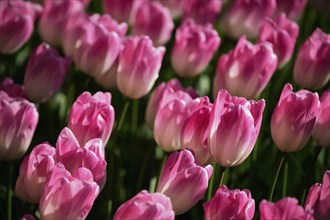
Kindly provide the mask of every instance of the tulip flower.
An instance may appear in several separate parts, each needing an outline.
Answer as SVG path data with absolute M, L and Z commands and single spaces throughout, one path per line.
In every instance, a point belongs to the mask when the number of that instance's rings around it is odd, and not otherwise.
M 27 214 L 23 216 L 19 219 L 22 220 L 36 220 L 36 219 L 33 215 Z
M 172 50 L 171 57 L 171 61 L 173 69 L 182 77 L 189 77 L 195 76 L 205 70 L 206 68 L 220 44 L 220 38 L 217 32 L 210 24 L 202 26 L 195 24 L 193 20 L 189 19 L 184 22 L 176 31 L 175 42 Z
M 11 78 L 7 77 L 0 83 L 0 91 L 2 91 L 6 92 L 9 96 L 14 97 L 20 97 L 24 98 L 25 96 L 25 94 L 24 89 L 22 85 L 15 84 L 13 80 Z
M 47 44 L 43 43 L 38 46 L 33 52 L 29 58 L 24 78 L 24 82 L 25 92 L 28 99 L 36 103 L 44 102 L 50 99 L 55 93 L 59 91 L 65 79 L 67 74 L 72 60 L 71 58 L 62 58 L 56 50 L 52 48 Z
M 193 154 L 188 150 L 183 150 L 179 152 L 173 152 L 168 158 L 165 163 L 164 167 L 160 176 L 158 185 L 157 186 L 157 192 L 161 192 L 170 198 L 172 202 L 173 209 L 177 215 L 181 214 L 187 211 L 195 205 L 204 195 L 208 186 L 208 181 L 211 177 L 213 170 L 213 166 L 209 165 L 205 167 L 199 166 L 195 161 Z
M 236 166 L 242 163 L 250 154 L 256 142 L 260 129 L 262 119 L 262 115 L 265 107 L 265 100 L 260 100 L 257 102 L 253 100 L 249 101 L 243 98 L 232 96 L 225 90 L 220 90 L 212 108 L 209 129 L 209 137 L 208 142 L 211 154 L 216 162 L 223 167 L 227 167 Z
M 330 64 L 329 60 L 330 54 L 330 34 L 324 33 L 321 29 L 317 28 L 309 38 L 304 42 L 300 48 L 295 62 L 294 69 L 294 79 L 296 83 L 305 88 L 310 89 L 319 89 L 323 87 L 329 81 L 330 77 Z
M 305 210 L 312 213 L 315 219 L 327 219 L 330 215 L 330 172 L 328 169 L 324 174 L 323 178 L 323 182 L 322 184 L 318 183 L 314 184 L 310 189 L 308 193 L 307 198 L 305 202 Z
M 317 93 L 313 93 L 309 91 L 305 90 L 301 90 L 295 93 L 293 92 L 293 88 L 291 84 L 286 84 L 284 87 L 280 97 L 280 99 L 276 106 L 271 119 L 271 131 L 272 137 L 277 147 L 283 152 L 292 152 L 297 151 L 304 147 L 307 142 L 311 136 L 313 128 L 314 128 L 317 116 L 319 112 L 320 103 L 319 98 Z
M 146 117 L 146 122 L 149 128 L 153 129 L 154 125 L 154 122 L 157 111 L 165 105 L 169 99 L 164 99 L 167 101 L 165 102 L 161 101 L 168 95 L 166 94 L 171 94 L 177 91 L 182 91 L 186 93 L 192 98 L 196 98 L 199 96 L 195 90 L 191 87 L 187 88 L 188 89 L 183 88 L 179 80 L 178 80 L 174 78 L 166 83 L 164 82 L 163 82 L 159 85 L 157 87 L 153 92 L 150 97 L 149 100 L 147 107 L 146 114 L 145 119 Z M 161 103 L 162 105 L 159 104 Z
M 225 33 L 236 39 L 240 38 L 242 35 L 246 35 L 249 39 L 257 36 L 260 26 L 263 20 L 267 17 L 272 15 L 276 8 L 276 1 L 274 0 L 267 1 L 261 0 L 238 0 L 233 2 L 229 9 L 224 15 L 222 21 L 222 28 Z
M 39 206 L 40 214 L 40 218 L 45 220 L 58 219 L 85 219 L 87 216 L 99 192 L 99 186 L 95 182 L 91 181 L 92 175 L 88 169 L 81 167 L 73 176 L 65 169 L 64 164 L 58 163 L 54 168 L 49 181 L 43 190 Z
M 14 98 L 7 95 L 4 91 L 0 91 L 0 160 L 16 160 L 22 157 L 27 150 L 30 144 L 35 130 L 38 122 L 39 115 L 34 104 L 30 103 L 26 99 L 18 97 Z
M 114 220 L 129 219 L 147 219 L 145 220 L 159 219 L 174 220 L 175 216 L 170 199 L 167 196 L 160 193 L 153 193 L 149 194 L 146 190 L 142 190 L 136 195 L 132 198 L 121 205 L 115 213 Z
M 159 2 L 163 5 L 168 8 L 170 12 L 173 19 L 181 17 L 186 2 L 181 0 L 156 0 Z
M 243 37 L 241 37 L 235 48 L 220 57 L 218 61 L 217 71 L 215 77 L 213 87 L 213 96 L 215 97 L 220 89 L 227 89 L 231 95 L 244 97 L 249 99 L 257 97 L 264 89 L 275 71 L 277 66 L 277 57 L 274 53 L 270 43 L 262 43 L 254 45 L 248 41 Z
M 273 20 L 269 18 L 265 19 L 261 26 L 259 31 L 258 42 L 270 42 L 273 46 L 274 52 L 277 56 L 278 60 L 278 67 L 281 68 L 290 60 L 293 52 L 297 37 L 298 37 L 299 28 L 298 24 L 286 18 L 286 15 L 283 13 L 277 17 Z
M 183 14 L 184 19 L 188 19 L 189 18 L 193 19 L 196 23 L 204 25 L 208 23 L 214 24 L 218 15 L 220 12 L 222 7 L 223 1 L 224 0 L 201 0 L 203 1 L 197 0 L 188 0 L 190 1 L 185 1 L 184 10 L 184 16 Z
M 34 28 L 34 22 L 40 14 L 42 10 L 42 6 L 28 2 L 20 0 L 16 0 L 14 1 L 0 1 L 0 38 L 0 54 L 11 54 L 15 52 L 21 48 L 28 40 L 31 36 L 33 32 Z
M 275 203 L 269 202 L 265 200 L 262 200 L 259 205 L 260 216 L 260 220 L 279 219 L 311 219 L 308 213 L 305 213 L 303 207 L 300 206 L 297 199 L 295 198 L 287 197 L 280 200 Z
M 68 122 L 68 126 L 73 133 L 76 137 L 80 145 L 83 146 L 91 139 L 96 138 L 100 138 L 103 142 L 105 146 L 108 141 L 113 127 L 114 119 L 114 109 L 111 103 L 111 94 L 107 92 L 96 92 L 93 96 L 88 92 L 83 92 L 77 99 L 74 103 L 70 112 Z
M 134 35 L 148 35 L 153 42 L 155 46 L 165 45 L 171 37 L 172 30 L 174 29 L 174 24 L 170 13 L 168 9 L 159 3 L 157 2 L 146 3 L 141 5 L 137 10 L 135 15 L 133 28 L 132 30 Z
M 102 190 L 106 180 L 106 169 L 105 152 L 103 143 L 101 139 L 97 138 L 89 140 L 84 146 L 80 146 L 76 138 L 70 129 L 66 127 L 61 132 L 58 138 L 56 145 L 56 156 L 57 162 L 63 163 L 68 171 L 75 173 L 77 169 L 81 167 L 85 167 L 91 171 L 93 177 L 93 181 L 97 183 Z
M 99 75 L 94 76 L 94 80 L 105 89 L 114 89 L 118 90 L 117 81 L 118 67 L 119 61 L 118 56 L 117 58 L 108 71 L 106 72 L 102 75 L 97 74 Z
M 125 40 L 123 44 L 123 48 L 119 55 L 119 59 L 117 81 L 117 85 L 119 90 L 126 96 L 133 99 L 137 99 L 142 97 L 148 93 L 151 89 L 155 82 L 158 77 L 158 74 L 161 67 L 162 61 L 165 51 L 165 47 L 159 47 L 157 48 L 153 47 L 152 42 L 149 37 L 145 36 L 136 36 L 134 37 L 130 37 Z
M 253 218 L 255 211 L 255 202 L 251 195 L 250 191 L 246 189 L 242 190 L 236 189 L 232 190 L 228 189 L 225 185 L 221 185 L 211 200 L 203 204 L 205 215 L 204 220 L 221 219 L 234 219 L 249 220 Z
M 17 180 L 15 189 L 15 193 L 21 200 L 26 201 L 30 203 L 37 204 L 40 200 L 43 187 L 49 180 L 52 172 L 55 165 L 55 150 L 52 146 L 47 143 L 43 143 L 34 147 L 30 154 L 24 158 L 20 168 L 19 176 Z
M 307 1 L 308 0 L 292 0 L 286 1 L 288 0 L 276 0 L 276 9 L 274 13 L 274 16 L 277 16 L 281 14 L 281 13 L 285 13 L 287 17 L 291 20 L 297 20 L 303 12 L 305 8 Z
M 320 146 L 328 148 L 330 147 L 330 89 L 328 89 L 328 90 L 324 92 L 321 98 L 321 104 L 319 114 L 314 128 L 312 134 L 313 137 L 317 142 Z

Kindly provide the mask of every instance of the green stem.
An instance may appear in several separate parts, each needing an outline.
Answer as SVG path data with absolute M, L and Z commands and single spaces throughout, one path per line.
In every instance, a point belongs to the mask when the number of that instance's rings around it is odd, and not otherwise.
M 278 177 L 284 160 L 285 158 L 285 154 L 286 153 L 282 152 L 278 161 L 277 165 L 277 169 L 273 176 L 272 184 L 271 186 L 269 195 L 268 200 L 269 201 L 271 202 L 272 200 L 274 191 Z
M 224 177 L 225 177 L 225 173 L 227 168 L 225 167 L 220 166 L 220 174 L 221 178 L 219 183 L 219 187 L 223 185 Z
M 282 193 L 282 197 L 285 197 L 286 196 L 287 186 L 288 169 L 288 164 L 289 163 L 285 162 L 284 167 L 284 173 L 283 182 Z
M 116 130 L 119 131 L 121 130 L 124 120 L 125 117 L 129 106 L 130 100 L 128 99 L 125 104 L 120 118 L 119 121 L 118 125 Z
M 166 164 L 167 156 L 166 154 L 163 158 L 163 160 L 160 168 L 159 168 L 157 181 L 156 182 L 155 187 L 153 191 L 154 192 L 156 192 L 157 188 L 157 186 L 159 182 L 162 172 L 164 168 L 165 162 Z
M 217 164 L 216 166 L 216 162 L 213 162 L 213 166 L 214 170 L 209 183 L 208 192 L 207 200 L 209 201 L 211 199 L 213 191 L 213 188 L 215 176 L 215 171 Z
M 134 132 L 135 132 L 137 128 L 138 120 L 139 104 L 139 99 L 135 100 L 134 99 L 133 105 L 132 120 L 131 130 Z
M 8 211 L 8 220 L 12 220 L 12 195 L 11 193 L 12 185 L 13 169 L 12 164 L 9 164 L 9 176 L 8 180 L 7 195 Z

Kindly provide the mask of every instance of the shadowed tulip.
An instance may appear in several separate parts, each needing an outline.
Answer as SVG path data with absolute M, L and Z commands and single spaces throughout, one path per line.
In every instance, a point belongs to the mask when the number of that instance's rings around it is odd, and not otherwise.
M 281 14 L 281 13 L 285 13 L 287 17 L 291 20 L 297 20 L 303 12 L 305 8 L 307 1 L 308 0 L 276 0 L 276 9 L 274 13 L 274 16 L 277 16 Z
M 0 83 L 0 90 L 6 92 L 9 96 L 14 97 L 20 97 L 24 98 L 25 96 L 25 94 L 24 89 L 22 85 L 16 84 L 14 82 L 11 78 L 7 77 Z
M 187 1 L 184 1 L 184 16 L 183 14 L 184 19 L 192 18 L 197 24 L 201 24 L 203 25 L 209 23 L 214 24 L 218 15 L 220 12 L 222 7 L 223 1 L 224 0 L 191 0 Z

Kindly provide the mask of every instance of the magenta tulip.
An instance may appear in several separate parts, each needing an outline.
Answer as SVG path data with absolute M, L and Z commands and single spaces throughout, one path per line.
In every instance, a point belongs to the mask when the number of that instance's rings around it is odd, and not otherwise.
M 320 146 L 328 148 L 330 147 L 330 88 L 323 93 L 323 94 L 320 101 L 321 101 L 321 105 L 320 109 L 315 126 L 312 133 L 313 138 L 315 139 Z
M 287 17 L 291 20 L 297 20 L 303 12 L 305 8 L 307 1 L 308 0 L 276 0 L 276 10 L 274 13 L 275 16 L 277 16 L 281 14 L 281 13 L 285 13 Z
M 223 2 L 223 0 L 190 0 L 188 1 L 184 1 L 184 16 L 183 14 L 184 19 L 188 19 L 189 18 L 193 19 L 196 23 L 204 25 L 208 23 L 213 24 L 215 23 L 217 17 L 221 10 Z
M 0 83 L 0 91 L 2 91 L 6 92 L 9 96 L 14 97 L 20 97 L 24 98 L 25 96 L 25 94 L 24 89 L 22 85 L 16 84 L 14 82 L 11 78 L 7 77 Z

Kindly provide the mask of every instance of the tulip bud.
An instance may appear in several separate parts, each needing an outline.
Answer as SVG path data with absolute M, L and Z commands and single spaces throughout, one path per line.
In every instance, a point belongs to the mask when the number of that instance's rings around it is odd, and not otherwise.
M 115 213 L 114 220 L 129 219 L 159 219 L 174 220 L 175 216 L 170 199 L 167 196 L 160 193 L 153 193 L 149 194 L 146 190 L 142 190 L 136 195 L 132 198 L 121 205 Z
M 324 33 L 321 29 L 317 28 L 309 38 L 304 42 L 300 48 L 295 62 L 294 69 L 294 79 L 296 83 L 305 88 L 310 89 L 319 89 L 323 87 L 329 81 L 330 77 L 330 34 Z
M 40 213 L 40 218 L 45 220 L 56 219 L 85 219 L 87 216 L 99 192 L 99 187 L 96 183 L 87 179 L 91 176 L 91 172 L 88 169 L 81 167 L 78 173 L 72 176 L 65 168 L 63 164 L 57 163 L 54 168 L 49 181 L 44 187 L 40 201 L 39 207 Z
M 318 183 L 314 184 L 309 190 L 305 204 L 305 211 L 313 213 L 314 219 L 327 219 L 330 215 L 330 190 L 329 192 L 330 186 L 330 172 L 328 169 L 324 174 L 323 178 L 323 182 L 322 184 Z
M 259 205 L 260 216 L 260 220 L 279 219 L 313 219 L 311 218 L 310 218 L 308 213 L 305 213 L 303 207 L 302 207 L 298 204 L 298 200 L 295 198 L 287 197 L 280 200 L 275 203 L 269 202 L 265 200 L 262 200 Z
M 246 189 L 242 190 L 242 191 L 238 189 L 230 190 L 224 185 L 221 185 L 215 194 L 211 199 L 211 200 L 203 204 L 205 214 L 204 218 L 205 220 L 220 219 L 232 219 L 249 220 L 253 218 L 255 211 L 255 202 L 251 195 L 250 191 Z
M 157 87 L 153 92 L 150 97 L 149 100 L 147 107 L 146 114 L 145 119 L 146 117 L 146 122 L 149 128 L 153 129 L 154 125 L 154 122 L 157 111 L 164 106 L 167 102 L 163 102 L 164 97 L 177 91 L 181 91 L 187 93 L 192 98 L 196 98 L 199 96 L 195 90 L 191 87 L 184 89 L 181 84 L 180 81 L 174 78 L 166 83 L 164 82 L 163 82 L 159 85 Z M 166 101 L 171 101 L 168 99 L 166 99 Z M 161 102 L 162 106 L 159 106 Z
M 320 103 L 319 98 L 317 93 L 312 93 L 306 90 L 301 90 L 295 93 L 293 92 L 293 88 L 291 84 L 286 84 L 284 87 L 280 97 L 280 99 L 276 106 L 272 116 L 271 123 L 271 131 L 272 137 L 276 145 L 281 151 L 286 152 L 290 152 L 297 151 L 304 147 L 307 142 L 311 136 L 316 120 L 317 116 L 319 112 Z
M 43 187 L 48 181 L 49 179 L 55 164 L 55 160 L 54 158 L 55 154 L 55 150 L 52 146 L 47 143 L 43 143 L 36 146 L 27 157 L 25 157 L 20 167 L 19 176 L 17 180 L 15 189 L 15 193 L 21 200 L 26 201 L 30 203 L 37 204 L 40 200 Z
M 290 60 L 292 55 L 298 34 L 299 30 L 298 24 L 286 18 L 286 15 L 283 13 L 273 20 L 269 18 L 265 19 L 261 26 L 259 31 L 258 42 L 270 42 L 273 46 L 274 52 L 277 56 L 278 60 L 278 67 L 281 68 Z
M 177 18 L 181 17 L 186 2 L 181 0 L 156 0 L 159 2 L 163 5 L 168 8 L 171 14 L 172 18 Z
M 64 81 L 69 69 L 71 62 L 71 58 L 62 58 L 56 50 L 52 48 L 47 44 L 43 43 L 36 48 L 31 55 L 28 62 L 24 79 L 24 84 L 26 96 L 32 101 L 36 103 L 45 102 L 51 98 L 55 93 L 59 91 Z
M 218 61 L 217 70 L 213 85 L 213 96 L 216 97 L 220 89 L 227 89 L 231 95 L 244 97 L 249 99 L 257 97 L 263 90 L 265 88 L 276 69 L 277 63 L 277 58 L 272 49 L 270 44 L 266 43 L 262 43 L 254 45 L 248 41 L 243 37 L 241 37 L 235 48 L 220 57 Z
M 165 45 L 171 37 L 171 33 L 174 27 L 174 24 L 172 18 L 168 9 L 157 2 L 151 2 L 143 4 L 137 9 L 135 19 L 134 17 L 133 34 L 136 35 L 148 35 L 153 42 L 155 46 Z
M 260 129 L 262 119 L 262 115 L 265 107 L 265 101 L 262 99 L 257 102 L 253 100 L 249 101 L 243 98 L 232 96 L 225 90 L 220 90 L 212 108 L 209 130 L 209 142 L 208 142 L 211 154 L 216 162 L 223 167 L 227 167 L 236 166 L 242 163 L 250 154 L 256 142 Z
M 34 28 L 34 22 L 40 14 L 42 10 L 42 6 L 28 2 L 20 0 L 16 0 L 14 1 L 0 1 L 0 49 L 0 54 L 11 54 L 15 52 L 21 48 L 28 40 L 31 36 L 33 32 Z
M 321 104 L 320 109 L 315 126 L 312 133 L 313 137 L 317 142 L 320 146 L 328 148 L 330 147 L 330 89 L 328 89 L 328 90 L 324 92 L 321 98 Z
M 34 105 L 23 98 L 18 97 L 14 98 L 7 95 L 4 91 L 0 91 L 0 160 L 16 160 L 22 157 L 28 148 L 30 144 L 35 130 L 38 122 L 39 115 Z
M 223 31 L 232 37 L 236 39 L 240 38 L 242 35 L 246 35 L 249 39 L 257 36 L 260 26 L 263 20 L 267 17 L 271 16 L 276 8 L 276 0 L 266 0 L 268 1 L 260 0 L 238 0 L 233 2 L 229 9 L 224 15 L 222 21 L 222 25 Z
M 73 133 L 76 137 L 80 145 L 83 146 L 90 140 L 96 138 L 100 138 L 103 142 L 105 146 L 108 141 L 113 127 L 114 119 L 114 109 L 111 105 L 111 94 L 107 92 L 104 93 L 100 92 L 95 93 L 93 96 L 88 92 L 83 92 L 77 99 L 74 103 L 70 112 L 68 122 L 68 126 Z
M 220 38 L 217 32 L 213 28 L 210 24 L 202 26 L 194 24 L 194 21 L 189 19 L 184 22 L 176 31 L 175 42 L 172 50 L 171 59 L 172 67 L 180 76 L 185 77 L 189 77 L 195 76 L 203 71 L 207 66 L 220 44 Z
M 171 153 L 165 163 L 164 167 L 160 176 L 159 182 L 157 186 L 157 192 L 161 192 L 170 198 L 172 202 L 173 209 L 177 215 L 181 214 L 187 211 L 195 205 L 204 195 L 207 189 L 208 185 L 208 181 L 212 174 L 214 168 L 210 165 L 203 167 L 196 164 L 193 154 L 188 150 L 183 150 L 179 152 L 175 152 Z
M 7 77 L 6 77 L 0 85 L 0 91 L 2 91 L 6 92 L 9 96 L 14 97 L 20 97 L 24 98 L 25 96 L 25 94 L 24 89 L 22 85 L 15 84 L 13 80 L 11 78 Z
M 117 81 L 117 85 L 119 90 L 126 96 L 133 99 L 137 99 L 142 97 L 148 93 L 151 89 L 155 82 L 158 77 L 159 71 L 161 67 L 162 61 L 165 51 L 165 47 L 159 47 L 157 48 L 153 47 L 152 42 L 148 36 L 137 36 L 133 37 L 130 37 L 125 40 L 123 44 L 123 48 L 119 55 L 119 59 Z
M 188 0 L 190 1 L 185 1 L 184 10 L 184 19 L 192 18 L 196 23 L 204 25 L 208 23 L 214 24 L 218 15 L 220 12 L 222 7 L 223 1 L 224 0 Z
M 297 20 L 300 16 L 304 10 L 307 2 L 307 0 L 276 0 L 276 10 L 274 13 L 275 16 L 277 16 L 281 14 L 281 13 L 285 13 L 287 17 L 291 20 Z

